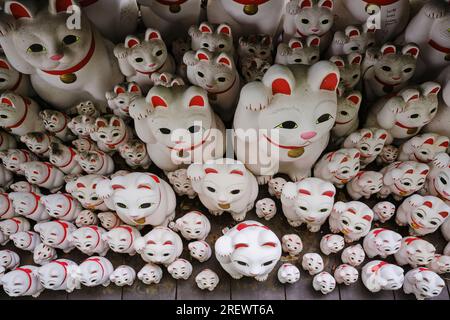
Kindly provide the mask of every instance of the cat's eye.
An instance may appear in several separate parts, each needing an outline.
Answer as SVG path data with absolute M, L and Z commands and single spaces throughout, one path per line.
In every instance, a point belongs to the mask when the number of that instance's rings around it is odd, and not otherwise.
M 204 43 L 203 42 L 202 47 L 208 48 L 209 46 L 209 44 L 208 43 Z
M 319 210 L 321 211 L 319 212 L 326 212 L 329 210 L 325 208 L 323 208 Z
M 6 82 L 6 79 L 2 78 L 0 78 L 0 83 Z
M 350 48 L 352 51 L 356 51 L 360 48 L 356 47 L 358 46 L 354 46 Z
M 28 53 L 32 52 L 33 53 L 37 53 L 46 51 L 45 47 L 44 47 L 40 44 L 32 44 L 27 50 Z
M 170 134 L 171 132 L 171 130 L 167 128 L 161 128 L 159 129 L 162 134 Z
M 93 196 L 95 197 L 91 197 L 91 200 L 95 201 L 99 199 L 97 196 Z
M 369 149 L 365 146 L 363 146 L 362 145 L 361 150 L 367 151 Z
M 327 121 L 331 119 L 333 117 L 329 114 L 324 114 L 320 116 L 317 120 L 317 124 L 319 124 Z
M 200 126 L 196 126 L 194 125 L 188 128 L 189 132 L 194 133 L 198 132 L 198 130 L 199 132 L 201 127 Z
M 248 266 L 248 264 L 242 261 L 237 260 L 236 262 L 240 265 L 244 266 Z
M 104 139 L 106 138 L 106 135 L 102 134 L 98 136 L 101 138 Z
M 358 78 L 358 74 L 356 74 L 352 76 L 353 79 L 357 79 Z
M 371 42 L 367 44 L 367 47 L 372 47 L 374 44 L 374 42 Z
M 117 207 L 125 209 L 128 207 L 123 203 L 117 202 L 116 205 Z
M 211 187 L 207 187 L 207 190 L 213 193 L 216 191 L 215 189 Z
M 163 53 L 163 51 L 162 50 L 158 50 L 155 55 L 157 56 L 161 56 Z
M 82 195 L 78 195 L 79 200 L 80 199 L 84 199 L 84 196 Z
M 221 49 L 225 48 L 225 45 L 223 44 L 219 44 L 218 48 L 219 47 Z
M 144 203 L 140 205 L 139 208 L 144 209 L 151 207 L 152 204 L 150 203 Z
M 429 112 L 432 113 L 436 112 L 436 110 L 438 109 L 434 108 Z
M 263 262 L 263 266 L 268 266 L 272 264 L 273 262 L 273 260 L 269 260 L 271 261 L 268 261 L 264 263 Z
M 226 81 L 226 78 L 224 77 L 220 77 L 217 79 L 219 82 L 223 82 L 222 83 Z
M 382 70 L 383 70 L 387 72 L 391 71 L 391 68 L 388 66 L 382 66 Z
M 307 211 L 307 208 L 303 206 L 300 206 L 299 208 L 304 211 Z
M 296 63 L 302 63 L 302 59 L 300 58 L 298 58 L 293 61 Z
M 275 128 L 290 129 L 294 129 L 298 127 L 298 125 L 293 121 L 292 121 L 288 120 L 290 121 L 285 121 L 275 127 Z
M 198 73 L 197 71 L 198 76 L 202 78 L 204 77 L 204 74 L 203 73 L 199 71 Z
M 304 24 L 308 24 L 309 22 L 309 20 L 304 18 L 305 19 L 301 19 L 301 22 Z
M 231 193 L 231 194 L 236 195 L 240 193 L 240 190 L 238 189 L 234 189 L 236 190 L 232 190 Z
M 111 136 L 115 137 L 119 136 L 119 133 L 115 133 Z
M 249 52 L 252 53 L 256 52 L 255 51 L 253 48 L 249 48 Z
M 440 177 L 439 180 L 440 180 L 442 184 L 447 185 L 447 181 L 442 177 Z
M 410 118 L 415 119 L 419 117 L 419 114 L 414 114 L 410 115 Z
M 355 229 L 359 231 L 363 229 L 362 228 L 358 226 L 356 226 Z
M 65 45 L 70 45 L 80 40 L 80 37 L 73 35 L 68 35 L 64 37 L 63 40 L 62 40 Z
M 346 111 L 341 111 L 340 114 L 344 116 L 347 116 L 348 114 L 348 112 Z
M 140 63 L 144 61 L 143 58 L 137 57 L 139 58 L 135 58 L 135 62 Z
M 410 68 L 406 68 L 403 70 L 404 71 L 402 72 L 409 73 L 412 71 L 412 68 L 408 67 Z
M 324 19 L 324 21 L 323 19 L 321 23 L 324 24 L 324 25 L 329 23 L 329 20 L 328 19 Z
M 317 56 L 313 56 L 312 55 L 311 60 L 316 60 L 317 58 Z

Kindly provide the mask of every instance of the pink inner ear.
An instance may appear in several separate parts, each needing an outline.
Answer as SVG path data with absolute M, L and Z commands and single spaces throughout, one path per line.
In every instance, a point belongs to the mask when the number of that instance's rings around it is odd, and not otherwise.
M 326 191 L 322 193 L 322 195 L 330 197 L 333 197 L 334 196 L 334 192 L 332 191 Z
M 97 121 L 96 125 L 99 127 L 106 127 L 106 123 L 104 121 L 98 120 L 100 121 Z
M 345 156 L 341 161 L 340 163 L 343 163 L 348 161 L 349 160 L 347 156 Z
M 205 106 L 205 102 L 203 97 L 198 95 L 193 97 L 192 97 L 189 103 L 189 107 L 193 107 L 194 106 L 199 107 L 203 107 Z
M 112 185 L 112 189 L 114 190 L 121 189 L 125 189 L 125 187 L 121 185 L 115 184 L 116 185 Z
M 442 88 L 438 87 L 436 87 L 432 89 L 429 94 L 437 94 L 440 90 Z
M 284 79 L 280 78 L 275 80 L 272 82 L 272 95 L 279 94 L 291 95 L 291 89 L 289 83 Z
M 428 170 L 424 170 L 419 174 L 424 175 L 428 174 L 429 171 Z
M 225 57 L 221 57 L 223 58 L 220 58 L 218 62 L 229 66 L 231 65 L 231 63 L 229 59 Z
M 405 172 L 405 173 L 409 174 L 413 174 L 414 171 L 412 170 L 414 169 L 410 169 Z
M 431 146 L 434 142 L 435 141 L 431 138 L 429 138 L 423 143 L 426 144 L 431 144 Z
M 382 53 L 383 53 L 383 55 L 387 54 L 394 53 L 396 52 L 396 48 L 393 46 L 390 46 L 386 47 Z
M 331 9 L 333 8 L 333 2 L 330 0 L 325 1 L 321 6 L 324 7 Z
M 369 223 L 372 219 L 372 217 L 368 215 L 363 216 L 363 219 L 369 221 Z
M 147 184 L 139 184 L 138 187 L 138 189 L 145 189 L 152 190 L 151 186 Z
M 321 84 L 320 89 L 322 90 L 335 91 L 337 86 L 339 82 L 339 80 L 338 76 L 334 73 L 330 73 L 324 78 Z
M 312 7 L 312 3 L 311 0 L 303 0 L 300 4 L 300 8 L 302 9 L 306 8 L 310 8 Z
M 212 30 L 208 27 L 210 26 L 204 25 L 202 25 L 200 29 L 201 32 L 204 33 L 212 33 Z
M 336 60 L 335 62 L 334 60 L 334 64 L 339 67 L 344 67 L 344 63 L 340 60 Z
M 205 174 L 216 173 L 218 173 L 218 171 L 212 168 L 206 168 L 205 170 Z
M 415 95 L 411 96 L 408 100 L 408 102 L 411 101 L 419 99 L 419 95 Z
M 140 90 L 138 86 L 136 85 L 132 85 L 130 89 L 130 92 L 139 92 Z
M 206 54 L 202 53 L 198 53 L 197 55 L 197 59 L 200 60 L 207 60 L 208 62 L 209 58 Z
M 115 88 L 115 92 L 116 94 L 120 94 L 125 93 L 125 92 L 124 88 L 120 87 L 116 87 L 118 88 Z
M 372 136 L 371 132 L 368 132 L 362 137 L 367 138 L 371 138 Z
M 131 48 L 139 44 L 139 42 L 135 39 L 129 39 L 127 43 L 127 45 L 130 49 Z
M 9 69 L 9 67 L 7 63 L 5 61 L 1 60 L 0 61 L 0 68 L 7 69 Z
M 444 141 L 446 142 L 441 143 L 439 146 L 447 148 L 449 145 L 449 141 Z
M 150 176 L 158 185 L 160 182 L 160 180 L 156 175 L 150 174 Z
M 262 246 L 266 246 L 275 247 L 277 246 L 276 243 L 272 242 L 267 242 L 263 244 L 262 245 Z
M 76 185 L 77 188 L 85 188 L 85 185 L 82 183 L 78 182 Z
M 291 46 L 289 47 L 293 48 L 291 49 L 302 48 L 302 44 L 299 42 L 298 41 L 291 43 Z
M 310 45 L 313 46 L 319 46 L 320 44 L 320 38 L 315 38 L 311 41 Z
M 159 39 L 159 36 L 157 32 L 151 32 L 148 37 L 148 40 Z
M 446 218 L 448 216 L 448 212 L 444 211 L 440 212 L 439 211 L 439 215 L 440 215 L 444 218 Z
M 432 208 L 432 202 L 428 201 L 426 201 L 422 204 L 430 208 Z
M 22 5 L 17 3 L 12 3 L 10 6 L 10 10 L 12 15 L 17 19 L 26 18 L 31 18 L 31 16 L 27 9 Z
M 413 56 L 417 56 L 418 52 L 418 49 L 416 48 L 411 48 L 405 53 L 411 54 Z
M 248 246 L 248 244 L 243 243 L 239 243 L 234 246 L 235 250 L 241 248 L 249 247 Z
M 55 3 L 56 12 L 58 13 L 62 12 L 66 12 L 68 7 L 72 6 L 73 4 L 72 0 L 56 0 Z
M 305 189 L 300 189 L 297 191 L 301 194 L 307 195 L 311 195 L 310 191 L 309 191 Z
M 244 175 L 242 171 L 238 170 L 233 170 L 229 173 L 231 174 L 235 174 L 243 176 Z
M 357 214 L 356 213 L 355 209 L 351 208 L 349 208 L 348 211 L 349 212 L 353 214 Z
M 154 108 L 159 107 L 163 107 L 167 108 L 168 107 L 165 101 L 161 97 L 157 96 L 153 96 L 152 98 L 151 96 L 151 101 Z

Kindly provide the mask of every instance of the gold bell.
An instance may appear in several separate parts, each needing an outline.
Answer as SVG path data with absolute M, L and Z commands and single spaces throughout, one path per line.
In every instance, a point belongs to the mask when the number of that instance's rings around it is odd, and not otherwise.
M 288 156 L 292 158 L 297 158 L 303 155 L 304 151 L 304 147 L 300 147 L 298 148 L 289 150 L 288 152 Z
M 73 73 L 68 73 L 66 74 L 60 75 L 60 79 L 63 83 L 68 84 L 74 83 L 77 79 L 77 76 Z
M 258 5 L 254 4 L 247 4 L 249 5 L 245 5 L 243 9 L 244 13 L 248 15 L 253 15 L 257 13 L 258 11 Z
M 170 12 L 176 14 L 174 13 L 179 13 L 181 10 L 181 6 L 178 4 L 171 4 L 169 7 Z

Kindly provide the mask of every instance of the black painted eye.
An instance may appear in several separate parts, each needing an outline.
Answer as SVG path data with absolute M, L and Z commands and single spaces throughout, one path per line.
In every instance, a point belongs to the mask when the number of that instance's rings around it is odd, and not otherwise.
M 320 116 L 317 120 L 317 124 L 319 124 L 327 121 L 331 119 L 333 117 L 329 114 L 324 114 Z
M 119 136 L 119 133 L 115 133 L 111 136 L 115 137 Z
M 204 74 L 203 73 L 199 71 L 198 73 L 197 71 L 198 76 L 202 78 L 204 77 Z
M 320 209 L 320 212 L 326 212 L 329 210 L 325 208 L 322 209 Z
M 358 74 L 356 74 L 352 76 L 353 79 L 357 79 L 358 78 Z
M 264 263 L 263 262 L 263 266 L 268 266 L 272 264 L 274 262 L 271 260 L 269 261 L 268 261 Z
M 317 59 L 317 56 L 313 56 L 312 55 L 311 60 L 313 60 Z
M 419 114 L 414 114 L 410 115 L 410 118 L 415 119 L 419 117 Z
M 226 81 L 226 78 L 224 77 L 220 77 L 217 79 L 219 82 L 223 82 L 222 83 Z
M 2 78 L 0 78 L 0 83 L 6 82 L 6 79 Z
M 346 220 L 342 220 L 342 223 L 345 225 L 349 225 L 349 222 Z
M 224 44 L 220 44 L 218 47 L 221 49 L 225 48 L 225 45 Z
M 404 182 L 403 184 L 406 186 L 410 186 L 412 184 L 409 182 Z
M 303 206 L 300 206 L 299 208 L 304 211 L 307 211 L 307 208 Z
M 324 25 L 329 23 L 329 20 L 327 19 L 325 19 L 321 21 L 322 25 L 323 23 Z
M 211 187 L 207 187 L 207 190 L 213 193 L 216 191 L 215 189 Z
M 256 52 L 255 51 L 253 48 L 249 48 L 249 52 L 252 53 Z
M 249 265 L 248 264 L 242 261 L 237 260 L 236 262 L 240 265 L 245 266 Z
M 95 201 L 99 199 L 97 196 L 93 196 L 95 197 L 91 197 L 91 200 Z
M 358 46 L 354 46 L 350 48 L 352 51 L 356 51 L 360 48 L 356 47 Z
M 106 138 L 106 135 L 102 134 L 98 136 L 101 138 L 104 139 Z
M 348 115 L 348 112 L 346 111 L 341 111 L 340 114 L 346 116 Z
M 309 20 L 304 18 L 303 20 L 302 18 L 301 22 L 304 24 L 308 24 L 309 22 Z
M 152 204 L 150 203 L 144 203 L 140 205 L 139 208 L 144 209 L 151 207 Z
M 383 66 L 382 69 L 383 70 L 387 72 L 391 71 L 391 68 L 388 66 Z
M 430 224 L 435 225 L 437 225 L 437 222 L 435 221 L 430 221 Z
M 83 195 L 79 195 L 78 198 L 79 199 L 84 199 L 84 196 Z
M 159 129 L 162 134 L 170 134 L 171 132 L 171 130 L 167 128 L 161 128 Z
M 196 133 L 196 132 L 200 131 L 201 126 L 200 128 L 200 126 L 192 126 L 188 128 L 188 131 L 192 133 Z
M 231 194 L 236 195 L 240 193 L 240 190 L 238 189 L 234 189 L 236 190 L 232 190 L 231 193 Z
M 64 44 L 69 45 L 70 45 L 78 41 L 79 41 L 80 38 L 78 36 L 72 35 L 68 35 L 64 37 L 62 41 L 63 41 Z
M 302 59 L 300 58 L 298 58 L 294 60 L 294 62 L 299 63 L 303 62 L 302 61 Z
M 209 44 L 208 43 L 204 43 L 203 42 L 202 47 L 208 48 L 209 46 Z
M 412 68 L 405 68 L 403 71 L 403 72 L 408 73 L 412 71 Z
M 139 58 L 135 58 L 135 62 L 140 63 L 144 61 L 143 58 L 137 57 Z
M 363 229 L 362 228 L 358 226 L 356 226 L 355 229 L 359 231 Z
M 374 44 L 374 42 L 371 42 L 367 44 L 367 47 L 372 47 Z
M 284 121 L 284 122 L 276 126 L 275 128 L 292 129 L 294 129 L 298 127 L 298 125 L 293 121 Z
M 442 177 L 440 177 L 439 180 L 440 180 L 442 184 L 447 185 L 447 181 Z
M 361 150 L 367 151 L 369 149 L 365 146 L 361 147 Z
M 157 56 L 161 56 L 163 53 L 163 51 L 162 50 L 158 50 L 155 55 Z
M 432 113 L 436 112 L 437 109 L 436 108 L 432 108 L 434 109 L 430 110 L 430 113 Z
M 118 202 L 117 204 L 116 202 L 116 206 L 120 208 L 126 209 L 128 207 L 123 203 Z
M 44 47 L 40 44 L 32 44 L 27 50 L 27 52 L 31 52 L 36 53 L 42 52 L 46 50 L 45 47 Z

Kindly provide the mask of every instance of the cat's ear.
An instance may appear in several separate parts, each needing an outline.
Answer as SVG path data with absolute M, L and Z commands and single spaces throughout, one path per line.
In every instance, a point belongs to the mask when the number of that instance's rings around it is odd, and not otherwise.
M 96 127 L 100 128 L 102 127 L 106 127 L 107 125 L 107 121 L 106 121 L 103 119 L 102 118 L 98 118 L 95 123 Z
M 213 33 L 213 29 L 212 29 L 211 25 L 205 22 L 202 22 L 199 26 L 199 28 L 198 28 L 201 33 Z
M 330 9 L 328 10 L 333 10 L 333 7 L 334 5 L 332 0 L 320 0 L 318 3 L 318 7 L 325 8 Z
M 156 93 L 151 89 L 147 95 L 146 99 L 145 100 L 155 108 L 159 107 L 166 108 L 168 107 L 168 104 L 164 98 L 160 95 Z M 153 87 L 156 89 L 159 87 Z
M 117 127 L 121 127 L 122 125 L 122 121 L 119 121 L 121 120 L 117 117 L 114 117 L 110 120 L 112 120 L 111 122 L 112 126 Z
M 441 88 L 441 85 L 438 83 L 430 81 L 423 83 L 420 86 L 423 96 L 436 95 L 440 92 Z
M 49 0 L 49 5 L 48 9 L 51 14 L 68 13 L 68 9 L 72 6 L 77 5 L 76 1 L 72 0 Z
M 126 92 L 126 90 L 123 86 L 119 85 L 116 85 L 114 88 L 114 92 L 118 95 Z
M 132 82 L 128 84 L 128 86 L 127 91 L 130 92 L 141 94 L 142 94 L 142 92 L 138 84 L 134 82 Z
M 201 49 L 195 53 L 195 56 L 198 61 L 203 61 L 201 60 L 207 61 L 211 60 L 210 56 L 208 51 Z
M 417 58 L 419 54 L 419 47 L 413 44 L 406 44 L 402 49 L 402 54 L 407 55 L 409 55 L 416 59 L 418 59 Z
M 395 54 L 397 50 L 395 45 L 390 44 L 386 44 L 382 46 L 380 52 L 381 50 L 382 55 L 393 54 Z
M 420 92 L 416 89 L 410 88 L 406 88 L 408 89 L 404 89 L 397 95 L 401 96 L 405 103 L 407 103 L 415 101 L 419 99 L 420 97 Z
M 350 25 L 345 28 L 345 34 L 348 38 L 352 38 L 360 36 L 360 30 L 355 26 Z
M 184 97 L 185 105 L 189 108 L 196 107 L 200 107 L 202 108 L 206 106 L 207 96 L 204 90 L 198 87 L 190 86 L 186 91 L 184 95 Z
M 290 39 L 289 43 L 289 47 L 292 49 L 302 49 L 303 47 L 303 45 L 300 39 L 296 38 L 291 38 L 293 39 Z
M 272 44 L 272 37 L 268 35 L 264 35 L 262 39 L 261 43 L 266 46 L 271 46 Z
M 347 95 L 346 100 L 347 100 L 352 103 L 355 107 L 359 107 L 361 103 L 362 99 L 362 96 L 360 92 L 356 91 L 352 91 Z
M 308 82 L 312 89 L 315 90 L 335 91 L 338 85 L 340 76 L 338 68 L 336 65 L 328 61 L 319 61 L 310 67 L 308 71 Z
M 224 53 L 220 53 L 216 59 L 216 62 L 219 64 L 226 66 L 231 69 L 233 68 L 232 59 L 227 55 L 229 54 Z
M 156 40 L 162 40 L 162 38 L 159 32 L 159 31 L 156 30 L 151 28 L 148 28 L 146 31 L 145 36 L 145 40 L 149 41 Z
M 348 55 L 348 60 L 351 65 L 360 65 L 362 61 L 362 55 L 359 53 L 353 52 Z
M 300 0 L 298 5 L 300 9 L 311 8 L 312 8 L 313 5 L 311 0 Z
M 24 18 L 33 18 L 34 14 L 31 7 L 25 6 L 26 5 L 17 1 L 6 1 L 4 9 L 7 14 L 11 15 L 16 19 L 18 20 Z
M 231 27 L 229 25 L 225 24 L 220 24 L 217 28 L 216 33 L 219 34 L 224 34 L 230 37 L 232 36 Z
M 126 37 L 125 42 L 125 47 L 128 48 L 133 48 L 135 46 L 140 44 L 140 41 L 137 37 L 130 35 Z
M 267 70 L 263 77 L 262 81 L 265 86 L 271 89 L 273 95 L 279 94 L 290 95 L 292 94 L 292 91 L 295 86 L 295 78 L 292 72 L 288 67 L 280 65 L 275 64 Z
M 307 46 L 310 47 L 319 47 L 320 45 L 320 37 L 316 36 L 308 36 L 307 39 Z
M 337 66 L 338 67 L 344 67 L 345 65 L 345 63 L 343 59 L 339 56 L 333 56 L 328 60 Z

